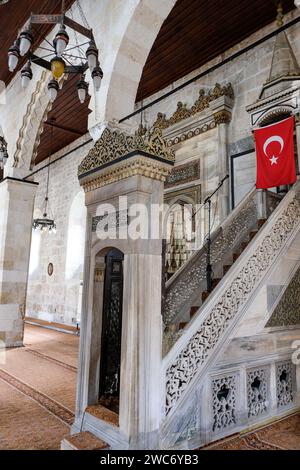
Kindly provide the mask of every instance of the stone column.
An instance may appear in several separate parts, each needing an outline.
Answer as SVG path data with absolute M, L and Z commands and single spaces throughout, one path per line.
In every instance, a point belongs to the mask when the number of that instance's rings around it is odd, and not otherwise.
M 0 184 L 0 211 L 1 215 L 0 224 L 0 340 L 5 341 L 6 347 L 11 347 L 22 346 L 23 342 L 23 332 L 27 286 L 30 250 L 32 229 L 32 220 L 34 204 L 34 200 L 37 187 L 37 183 L 30 182 L 9 178 L 5 178 Z
M 216 172 L 220 181 L 227 175 L 229 175 L 229 167 L 228 152 L 227 148 L 228 144 L 228 125 L 231 120 L 231 112 L 233 105 L 233 100 L 227 96 L 221 96 L 221 97 L 211 102 L 210 107 L 214 115 L 215 124 L 218 126 L 218 165 Z M 225 220 L 229 213 L 230 188 L 229 179 L 227 179 L 223 184 L 218 193 L 219 199 L 219 212 L 220 224 Z

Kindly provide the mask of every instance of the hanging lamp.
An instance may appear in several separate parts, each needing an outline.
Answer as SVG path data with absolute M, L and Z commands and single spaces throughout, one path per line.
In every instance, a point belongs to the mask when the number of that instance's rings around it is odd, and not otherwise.
M 34 219 L 32 225 L 34 230 L 39 230 L 43 233 L 47 232 L 50 233 L 56 233 L 56 224 L 52 216 L 52 215 L 49 203 L 49 188 L 50 174 L 51 156 L 52 152 L 53 134 L 53 124 L 51 130 L 51 135 L 49 156 L 48 165 L 47 179 L 45 199 L 44 200 L 43 217 Z
M 32 77 L 31 64 L 35 64 L 52 72 L 52 78 L 48 84 L 49 96 L 50 101 L 53 102 L 56 98 L 59 87 L 57 82 L 61 79 L 64 74 L 76 74 L 82 77 L 89 68 L 92 77 L 94 86 L 96 91 L 100 90 L 101 81 L 103 77 L 103 72 L 100 66 L 99 59 L 99 51 L 96 45 L 92 29 L 90 28 L 79 1 L 77 0 L 76 3 L 82 21 L 79 23 L 74 20 L 72 10 L 70 19 L 65 13 L 65 0 L 61 1 L 61 14 L 56 15 L 50 14 L 32 14 L 24 29 L 10 48 L 8 52 L 8 67 L 10 72 L 14 72 L 18 65 L 19 57 L 27 57 L 29 65 L 25 66 L 21 72 L 22 84 L 22 89 L 26 89 Z M 35 41 L 33 30 L 35 24 L 42 25 L 50 25 L 57 24 L 59 28 L 51 44 L 45 36 L 46 46 L 42 45 L 37 49 L 45 55 L 37 55 L 33 52 Z M 88 89 L 88 84 L 82 78 L 77 85 L 78 95 L 81 103 L 84 103 Z M 70 40 L 66 27 L 73 30 L 76 43 L 75 47 L 68 44 Z M 84 37 L 88 40 L 79 44 L 77 34 Z

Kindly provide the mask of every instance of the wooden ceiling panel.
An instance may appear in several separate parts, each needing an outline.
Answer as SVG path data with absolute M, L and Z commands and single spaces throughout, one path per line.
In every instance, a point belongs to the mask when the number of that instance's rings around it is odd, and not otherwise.
M 87 132 L 88 118 L 90 111 L 88 107 L 90 99 L 88 95 L 85 102 L 81 104 L 78 98 L 76 85 L 79 79 L 79 75 L 70 75 L 59 92 L 51 110 L 48 114 L 46 122 L 44 123 L 36 158 L 34 163 L 37 164 L 49 157 L 49 154 L 56 152 L 68 145 Z
M 209 0 L 177 0 L 173 9 L 163 24 L 150 52 L 144 68 L 137 95 L 137 102 L 155 93 L 196 69 L 200 67 L 210 60 L 229 49 L 256 31 L 273 21 L 276 16 L 276 0 Z M 293 0 L 282 0 L 284 14 L 294 8 Z

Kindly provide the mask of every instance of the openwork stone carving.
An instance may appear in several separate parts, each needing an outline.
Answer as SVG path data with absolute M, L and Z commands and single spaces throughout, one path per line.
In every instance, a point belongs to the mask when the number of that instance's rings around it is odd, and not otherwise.
M 175 159 L 174 153 L 167 145 L 164 139 L 163 139 L 161 131 L 156 130 L 144 136 L 138 134 L 134 135 L 127 135 L 124 133 L 117 130 L 113 131 L 107 127 L 103 132 L 100 138 L 79 166 L 78 173 L 79 177 L 80 177 L 92 171 L 112 163 L 121 158 L 133 152 L 138 151 L 145 152 L 168 162 L 173 163 Z
M 248 417 L 251 418 L 258 417 L 266 413 L 268 409 L 269 403 L 267 395 L 268 393 L 267 375 L 267 371 L 264 367 L 259 369 L 255 369 L 247 372 L 247 390 L 248 412 Z
M 232 426 L 236 424 L 237 391 L 237 376 L 235 375 L 228 376 L 216 379 L 213 379 L 212 384 L 213 406 L 213 432 L 219 432 Z
M 200 89 L 198 98 L 194 104 L 191 108 L 187 108 L 187 105 L 180 102 L 177 103 L 177 109 L 169 119 L 166 116 L 166 114 L 160 113 L 157 114 L 157 118 L 152 127 L 160 129 L 166 129 L 182 120 L 194 115 L 199 112 L 203 111 L 204 109 L 209 107 L 209 103 L 217 99 L 222 96 L 226 96 L 234 100 L 234 92 L 231 83 L 222 87 L 221 85 L 217 83 L 214 88 L 207 93 L 204 89 Z
M 189 338 L 179 354 L 169 365 L 166 375 L 166 413 L 168 414 L 174 407 L 187 389 L 192 380 L 212 355 L 216 347 L 224 336 L 226 331 L 249 298 L 251 294 L 270 266 L 294 228 L 300 221 L 300 206 L 298 198 L 294 197 L 282 211 L 275 222 L 269 226 L 267 233 L 250 257 L 241 266 L 235 277 L 229 285 L 224 286 L 223 294 L 219 298 L 208 314 L 204 317 L 196 333 Z M 278 394 L 282 403 L 288 399 L 283 397 L 283 384 L 278 384 L 279 389 Z M 190 275 L 189 282 L 194 277 Z
M 276 375 L 277 397 L 277 407 L 279 408 L 287 406 L 292 404 L 294 400 L 294 367 L 291 361 L 287 361 L 277 364 L 276 365 Z

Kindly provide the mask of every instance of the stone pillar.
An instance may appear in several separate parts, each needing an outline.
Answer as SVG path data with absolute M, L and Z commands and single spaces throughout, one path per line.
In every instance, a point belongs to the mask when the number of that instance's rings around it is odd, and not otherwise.
M 220 182 L 226 175 L 229 175 L 228 145 L 228 126 L 231 120 L 231 112 L 233 105 L 233 100 L 227 96 L 222 96 L 210 103 L 210 108 L 214 115 L 214 119 L 218 129 L 218 166 L 216 171 Z M 229 213 L 230 187 L 229 178 L 223 184 L 218 193 L 219 199 L 219 210 L 220 224 L 225 220 Z
M 22 346 L 23 342 L 23 332 L 28 274 L 32 227 L 32 220 L 34 204 L 34 200 L 37 187 L 37 183 L 29 182 L 10 178 L 6 178 L 0 184 L 0 211 L 1 215 L 0 224 L 0 340 L 5 341 L 6 347 L 11 347 Z
M 162 335 L 161 304 L 161 254 L 142 254 L 125 254 L 124 267 L 124 286 L 123 313 L 124 317 L 122 346 L 124 350 L 121 377 L 120 414 L 120 427 L 131 440 L 131 444 L 134 448 L 149 449 L 157 449 L 158 441 L 158 433 L 161 417 L 161 409 L 163 397 L 161 365 Z
M 130 448 L 154 449 L 158 447 L 159 430 L 164 400 L 162 378 L 162 327 L 161 304 L 162 252 L 162 219 L 157 207 L 163 203 L 164 182 L 172 167 L 174 156 L 158 132 L 147 138 L 129 136 L 118 130 L 106 128 L 101 137 L 79 167 L 79 175 L 80 183 L 85 191 L 88 216 L 86 245 L 79 374 L 78 378 L 76 419 L 73 431 L 89 429 L 85 425 L 86 407 L 93 405 L 97 407 L 97 385 L 99 381 L 99 367 L 101 352 L 101 333 L 103 294 L 103 270 L 99 272 L 99 260 L 103 264 L 105 255 L 110 248 L 118 248 L 124 255 L 122 333 L 120 380 L 119 426 L 120 440 L 126 438 Z M 116 215 L 115 224 L 107 239 L 100 239 L 98 228 L 102 204 L 109 208 L 109 214 Z M 145 224 L 138 237 L 133 236 L 132 225 L 137 218 Z M 97 430 L 98 436 L 105 439 L 105 435 L 101 434 L 104 423 L 99 419 Z M 120 195 L 127 206 L 120 208 Z M 108 215 L 107 221 L 111 221 L 112 217 Z

